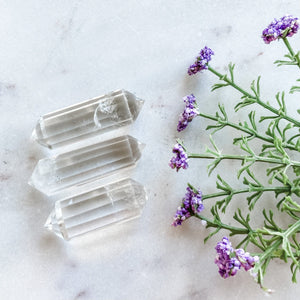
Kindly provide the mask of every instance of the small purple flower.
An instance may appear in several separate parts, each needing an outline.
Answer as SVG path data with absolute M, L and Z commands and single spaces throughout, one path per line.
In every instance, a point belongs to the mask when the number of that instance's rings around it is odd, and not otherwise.
M 228 278 L 228 277 L 236 275 L 237 271 L 240 269 L 241 265 L 239 261 L 235 258 L 230 258 L 230 257 L 225 255 L 223 256 L 219 254 L 218 254 L 215 261 L 219 268 L 219 274 L 220 274 L 222 278 Z
M 179 132 L 183 130 L 187 127 L 188 123 L 192 121 L 194 117 L 196 117 L 199 113 L 197 107 L 195 95 L 191 94 L 186 96 L 183 99 L 186 104 L 185 108 L 182 114 L 180 115 L 178 124 L 177 129 L 178 133 Z
M 174 147 L 173 149 L 173 153 L 177 154 L 176 155 L 175 157 L 172 157 L 169 163 L 169 164 L 172 169 L 176 169 L 177 173 L 180 168 L 187 169 L 188 167 L 188 157 L 185 151 L 181 145 L 177 143 Z
M 200 52 L 198 57 L 197 57 L 195 62 L 191 65 L 190 66 L 188 70 L 188 74 L 191 75 L 195 74 L 199 72 L 208 68 L 207 65 L 210 60 L 211 60 L 211 56 L 215 54 L 214 53 L 211 49 L 206 46 L 200 51 Z
M 202 193 L 199 189 L 196 193 L 189 187 L 187 187 L 187 191 L 184 198 L 182 199 L 182 203 L 180 207 L 177 210 L 174 217 L 174 221 L 172 225 L 176 227 L 176 226 L 181 225 L 183 221 L 195 214 L 201 212 L 204 208 L 202 201 Z
M 187 208 L 186 209 L 183 203 L 182 206 L 178 207 L 178 208 L 174 216 L 174 222 L 171 224 L 176 227 L 176 226 L 181 225 L 183 221 L 190 217 L 191 215 Z
M 223 278 L 227 278 L 230 276 L 234 276 L 242 266 L 246 271 L 251 270 L 259 259 L 257 256 L 252 257 L 248 252 L 246 252 L 242 249 L 234 249 L 229 241 L 227 237 L 223 237 L 222 241 L 218 243 L 216 247 L 217 255 L 215 259 L 215 262 L 219 268 L 219 273 Z
M 231 243 L 227 237 L 223 237 L 221 242 L 217 243 L 217 246 L 215 248 L 217 251 L 217 253 L 222 253 L 220 254 L 226 253 L 228 255 L 233 252 L 233 249 Z
M 192 213 L 200 213 L 204 208 L 202 200 L 202 193 L 199 189 L 197 192 L 195 192 L 189 187 L 187 187 L 187 192 L 185 196 L 185 202 L 186 200 L 189 204 L 190 209 L 194 212 Z
M 280 38 L 285 38 L 286 36 L 290 37 L 297 33 L 299 26 L 298 18 L 294 17 L 290 15 L 288 15 L 278 19 L 280 20 L 274 19 L 268 27 L 264 29 L 262 33 L 262 37 L 265 43 L 268 44 L 271 42 Z
M 194 95 L 192 94 L 185 96 L 183 99 L 186 104 L 186 106 L 190 107 L 190 106 L 194 107 L 192 106 L 196 103 L 196 99 Z
M 248 252 L 246 252 L 242 249 L 236 249 L 235 252 L 237 258 L 241 264 L 242 267 L 247 271 L 254 267 L 255 263 L 258 262 L 259 259 L 258 256 L 256 256 L 252 257 Z
M 218 243 L 216 247 L 215 248 L 217 252 L 216 259 L 215 257 L 215 262 L 219 268 L 219 273 L 223 278 L 227 278 L 230 276 L 234 276 L 240 268 L 241 266 L 240 262 L 234 257 L 231 257 L 232 252 L 233 254 L 233 249 L 227 237 L 223 237 L 222 241 Z

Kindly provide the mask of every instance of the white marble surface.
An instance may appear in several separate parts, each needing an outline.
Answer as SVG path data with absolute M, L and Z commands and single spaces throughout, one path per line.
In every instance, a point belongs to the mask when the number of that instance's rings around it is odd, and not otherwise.
M 193 164 L 188 171 L 176 173 L 167 166 L 176 136 L 183 138 L 192 146 L 198 145 L 191 138 L 198 131 L 196 140 L 201 146 L 206 139 L 199 120 L 195 121 L 187 131 L 180 134 L 176 132 L 177 117 L 182 109 L 181 97 L 192 92 L 198 97 L 201 107 L 212 113 L 221 93 L 211 94 L 208 87 L 216 80 L 209 74 L 189 78 L 186 74 L 187 67 L 204 44 L 212 47 L 216 54 L 212 63 L 222 71 L 229 61 L 237 62 L 241 83 L 247 84 L 258 75 L 272 76 L 273 80 L 263 80 L 266 95 L 274 95 L 274 88 L 284 88 L 291 78 L 298 78 L 297 70 L 283 69 L 284 76 L 272 65 L 273 61 L 287 52 L 282 44 L 264 45 L 260 37 L 262 29 L 274 18 L 289 13 L 300 16 L 299 1 L 187 1 L 141 1 L 101 0 L 71 1 L 1 0 L 0 34 L 1 38 L 0 57 L 1 158 L 0 165 L 0 235 L 1 241 L 0 264 L 0 299 L 68 300 L 85 299 L 259 299 L 265 296 L 245 271 L 227 281 L 219 277 L 214 262 L 214 247 L 221 234 L 204 245 L 203 240 L 207 233 L 198 220 L 191 220 L 179 228 L 171 228 L 172 216 L 183 195 L 187 180 L 207 191 L 212 191 L 214 186 L 213 178 L 207 179 L 204 162 Z M 42 228 L 53 204 L 26 183 L 38 159 L 49 154 L 29 138 L 39 116 L 59 108 L 120 88 L 128 89 L 146 100 L 143 111 L 129 132 L 147 145 L 133 177 L 146 186 L 149 198 L 142 217 L 111 232 L 98 231 L 66 243 Z M 291 283 L 288 266 L 274 261 L 265 280 L 266 285 L 277 290 L 272 299 L 299 299 L 300 285 Z M 222 100 L 236 102 L 235 94 L 226 91 Z M 299 34 L 292 39 L 294 44 L 300 46 Z

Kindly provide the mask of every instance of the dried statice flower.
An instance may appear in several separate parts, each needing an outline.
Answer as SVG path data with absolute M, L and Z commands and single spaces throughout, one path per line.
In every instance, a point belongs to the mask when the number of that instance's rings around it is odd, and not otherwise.
M 182 200 L 182 204 L 181 205 L 177 210 L 174 217 L 174 221 L 172 225 L 176 227 L 177 226 L 182 224 L 182 222 L 191 216 L 202 211 L 204 208 L 202 201 L 202 193 L 199 189 L 196 193 L 189 187 L 187 187 L 187 192 Z
M 227 237 L 223 237 L 222 241 L 218 243 L 216 247 L 215 248 L 217 252 L 216 259 L 215 257 L 215 262 L 217 265 L 219 269 L 219 274 L 224 278 L 228 278 L 228 277 L 236 275 L 237 271 L 241 268 L 241 263 L 234 257 L 229 256 L 233 253 L 233 249 Z
M 186 104 L 186 106 L 191 107 L 189 106 L 194 106 L 196 103 L 196 99 L 194 95 L 192 94 L 185 96 L 183 99 Z
M 258 256 L 252 256 L 247 252 L 242 249 L 234 249 L 229 241 L 227 237 L 223 237 L 222 241 L 218 243 L 215 248 L 217 252 L 217 256 L 216 257 L 215 262 L 219 268 L 219 273 L 224 279 L 230 276 L 234 276 L 242 266 L 245 270 L 245 271 L 252 270 L 256 262 L 260 261 L 259 260 Z
M 280 20 L 274 19 L 268 27 L 264 29 L 262 33 L 262 37 L 265 43 L 268 44 L 271 42 L 280 38 L 283 38 L 287 36 L 290 37 L 297 33 L 299 26 L 298 18 L 294 17 L 290 15 L 288 15 L 278 19 Z
M 186 96 L 183 99 L 186 104 L 185 108 L 182 114 L 180 115 L 178 124 L 177 129 L 178 133 L 179 132 L 183 130 L 187 127 L 188 123 L 192 121 L 194 117 L 196 117 L 199 113 L 197 107 L 195 95 L 191 94 Z
M 181 225 L 183 221 L 190 217 L 191 215 L 188 209 L 182 203 L 182 206 L 178 207 L 178 208 L 174 216 L 174 220 L 172 224 L 172 225 L 176 227 L 176 226 Z
M 247 252 L 246 252 L 242 249 L 236 249 L 235 252 L 237 258 L 240 262 L 242 267 L 247 271 L 253 268 L 256 262 L 260 261 L 259 260 L 258 256 L 252 256 Z
M 172 152 L 176 154 L 176 156 L 171 158 L 170 162 L 169 164 L 172 169 L 176 169 L 177 173 L 180 168 L 187 169 L 188 167 L 188 156 L 185 151 L 181 145 L 177 143 L 174 147 Z
M 197 57 L 195 62 L 188 68 L 188 74 L 191 75 L 195 74 L 199 72 L 208 68 L 207 65 L 210 60 L 211 60 L 211 56 L 215 54 L 214 53 L 211 49 L 206 46 L 200 51 L 200 52 L 198 57 Z
M 221 242 L 218 242 L 216 247 L 215 248 L 217 251 L 217 253 L 222 253 L 220 254 L 226 253 L 228 255 L 233 252 L 233 249 L 231 243 L 227 237 L 223 237 Z
M 187 192 L 185 196 L 186 202 L 188 202 L 190 208 L 196 215 L 196 213 L 200 213 L 204 208 L 202 200 L 202 193 L 199 189 L 197 192 L 195 192 L 189 187 L 187 187 Z

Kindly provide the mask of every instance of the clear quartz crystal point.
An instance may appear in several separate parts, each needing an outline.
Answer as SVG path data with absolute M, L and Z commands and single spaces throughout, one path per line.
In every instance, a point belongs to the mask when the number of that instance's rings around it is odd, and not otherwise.
M 146 194 L 143 186 L 137 182 L 131 179 L 126 179 L 121 181 L 97 188 L 81 194 L 60 200 L 56 201 L 54 209 L 50 214 L 45 224 L 45 227 L 63 239 L 68 240 L 74 237 L 88 232 L 93 230 L 103 228 L 118 223 L 130 220 L 140 216 L 143 207 L 146 201 Z
M 134 138 L 126 135 L 102 142 L 79 148 L 75 150 L 64 153 L 52 158 L 45 158 L 40 160 L 36 166 L 28 183 L 48 196 L 52 196 L 67 189 L 75 188 L 85 183 L 114 174 L 120 174 L 120 172 L 135 166 L 141 155 L 141 149 L 144 145 Z
M 40 118 L 32 134 L 33 138 L 39 143 L 44 146 L 51 148 L 68 145 L 75 142 L 79 141 L 83 138 L 91 137 L 119 127 L 128 125 L 134 122 L 138 115 L 143 105 L 144 101 L 138 98 L 133 94 L 124 90 L 117 90 L 106 95 L 91 99 L 53 112 L 45 115 Z

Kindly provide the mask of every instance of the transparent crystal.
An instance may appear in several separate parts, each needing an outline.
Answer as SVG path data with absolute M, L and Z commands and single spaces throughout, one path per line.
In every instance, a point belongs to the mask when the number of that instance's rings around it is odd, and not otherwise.
M 84 183 L 110 175 L 114 174 L 118 174 L 122 171 L 135 166 L 141 155 L 141 149 L 143 145 L 139 141 L 132 137 L 126 135 L 106 141 L 94 144 L 61 154 L 55 157 L 41 159 L 36 166 L 30 179 L 29 184 L 49 196 L 59 193 L 66 189 L 75 187 Z
M 102 96 L 73 105 L 42 116 L 39 120 L 34 130 L 32 135 L 35 140 L 42 145 L 51 148 L 67 145 L 78 141 L 82 139 L 104 133 L 113 129 L 131 124 L 137 117 L 140 111 L 144 101 L 138 98 L 130 92 L 123 90 L 118 90 Z
M 146 200 L 146 194 L 142 185 L 131 179 L 126 179 L 121 181 L 94 189 L 76 196 L 69 197 L 55 202 L 55 206 L 45 223 L 45 227 L 63 239 L 68 240 L 74 237 L 96 229 L 103 228 L 118 223 L 130 220 L 140 216 L 141 212 Z

